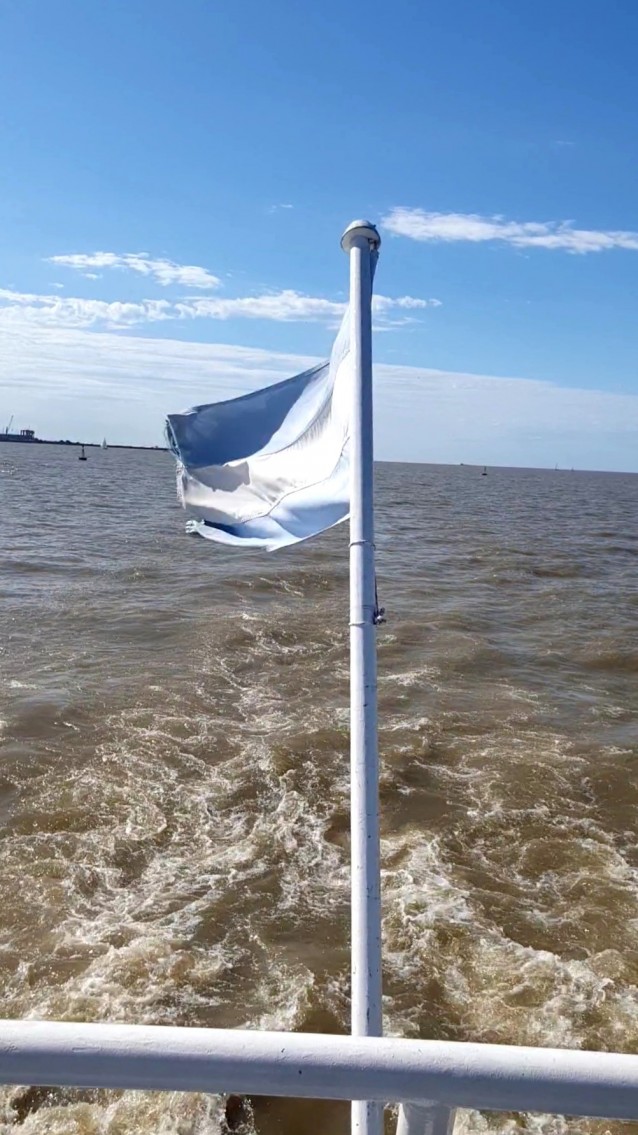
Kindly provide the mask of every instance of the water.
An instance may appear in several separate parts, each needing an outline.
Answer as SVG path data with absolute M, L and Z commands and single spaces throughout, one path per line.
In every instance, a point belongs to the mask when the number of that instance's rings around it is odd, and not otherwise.
M 184 535 L 171 458 L 162 453 L 90 449 L 84 466 L 74 449 L 1 445 L 0 450 L 0 709 L 2 747 L 0 769 L 0 976 L 3 1016 L 343 1031 L 348 1023 L 348 889 L 347 542 L 344 528 L 277 555 L 232 552 Z M 637 477 L 563 472 L 384 465 L 377 476 L 379 587 L 389 618 L 379 637 L 386 1030 L 400 1035 L 637 1051 L 638 1043 L 638 698 Z M 57 1092 L 45 1096 L 7 1088 L 0 1096 L 0 1131 L 55 1135 L 216 1135 L 221 1129 L 221 1101 L 203 1095 Z M 255 1099 L 244 1128 L 262 1135 L 340 1135 L 348 1130 L 348 1106 Z M 638 1132 L 638 1125 L 463 1114 L 460 1132 Z

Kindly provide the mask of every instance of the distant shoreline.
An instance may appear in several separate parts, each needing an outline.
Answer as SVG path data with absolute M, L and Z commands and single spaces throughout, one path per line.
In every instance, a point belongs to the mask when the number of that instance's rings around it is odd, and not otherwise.
M 601 474 L 615 476 L 638 476 L 638 470 L 577 468 L 566 466 L 561 467 L 551 466 L 499 465 L 494 463 L 486 467 L 491 474 L 510 471 L 554 472 L 562 476 L 574 474 Z M 0 442 L 29 446 L 59 446 L 73 448 L 87 448 L 102 449 L 102 442 L 85 442 L 63 439 L 59 440 L 21 437 L 0 432 Z M 383 458 L 375 460 L 375 464 L 413 465 L 435 466 L 473 470 L 479 470 L 486 466 L 481 462 L 452 462 L 410 461 Z M 108 443 L 106 449 L 172 453 L 168 446 L 146 446 L 140 445 Z
M 16 437 L 9 437 L 4 434 L 0 433 L 0 442 L 4 442 L 8 444 L 14 444 L 30 446 L 43 445 L 54 445 L 58 446 L 94 448 L 101 449 L 103 448 L 101 443 L 95 443 L 65 440 L 57 440 L 33 438 L 27 439 Z M 152 451 L 167 452 L 167 446 L 153 446 L 131 445 L 108 443 L 106 449 L 119 449 Z

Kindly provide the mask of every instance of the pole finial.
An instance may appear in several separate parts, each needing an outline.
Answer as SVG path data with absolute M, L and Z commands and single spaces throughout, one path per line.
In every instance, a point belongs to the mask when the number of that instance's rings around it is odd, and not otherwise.
M 378 231 L 375 225 L 368 221 L 364 220 L 355 220 L 348 225 L 341 239 L 341 246 L 344 251 L 349 252 L 357 240 L 367 240 L 371 246 L 375 251 L 379 249 L 381 243 L 381 239 Z

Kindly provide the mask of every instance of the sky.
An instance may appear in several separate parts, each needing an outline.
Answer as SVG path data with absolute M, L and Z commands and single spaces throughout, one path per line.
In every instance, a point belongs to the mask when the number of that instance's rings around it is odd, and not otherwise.
M 628 0 L 451 0 L 296 4 L 289 0 L 112 0 L 102 4 L 76 0 L 5 0 L 0 8 L 0 429 L 33 427 L 40 437 L 161 445 L 165 413 L 248 391 L 290 375 L 328 354 L 347 293 L 347 261 L 338 244 L 343 228 L 356 217 L 377 223 L 383 242 L 375 284 L 375 444 L 379 459 L 587 468 L 638 472 L 638 374 L 635 309 L 638 296 L 638 3 Z

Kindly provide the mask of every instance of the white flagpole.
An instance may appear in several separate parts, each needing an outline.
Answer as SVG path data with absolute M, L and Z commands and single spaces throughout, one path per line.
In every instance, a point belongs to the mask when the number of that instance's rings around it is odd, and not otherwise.
M 355 221 L 346 229 L 341 242 L 350 259 L 350 346 L 354 375 L 351 419 L 350 586 L 351 855 L 351 966 L 352 986 L 351 1031 L 353 1036 L 382 1036 L 381 922 L 378 777 L 376 644 L 375 640 L 376 600 L 374 553 L 372 344 L 371 324 L 372 268 L 381 240 L 375 227 L 367 221 Z M 352 1101 L 352 1133 L 358 1135 L 381 1135 L 383 1128 L 383 1106 L 377 1102 Z

